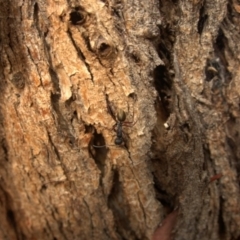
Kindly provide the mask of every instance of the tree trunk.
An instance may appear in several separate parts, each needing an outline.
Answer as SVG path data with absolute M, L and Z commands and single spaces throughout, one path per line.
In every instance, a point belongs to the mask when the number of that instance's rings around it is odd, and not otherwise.
M 173 1 L 164 0 L 155 1 L 119 1 L 115 0 L 81 1 L 0 0 L 1 40 L 0 72 L 1 76 L 0 133 L 0 174 L 1 180 L 0 187 L 0 239 L 98 239 L 105 240 L 124 239 L 131 240 L 140 239 L 237 240 L 240 236 L 240 197 L 239 192 L 240 174 L 239 123 L 240 71 L 239 65 L 240 57 L 240 5 L 237 0 Z

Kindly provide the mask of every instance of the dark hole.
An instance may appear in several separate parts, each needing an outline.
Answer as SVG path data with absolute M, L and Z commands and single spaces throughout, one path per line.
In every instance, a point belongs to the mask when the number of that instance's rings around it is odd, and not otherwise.
M 68 140 L 68 144 L 70 147 L 74 147 L 75 145 L 75 139 L 72 137 L 71 136 Z
M 47 185 L 45 184 L 43 184 L 41 188 L 41 191 L 45 191 L 47 189 Z
M 170 109 L 171 95 L 169 95 L 171 91 L 171 82 L 168 71 L 164 65 L 160 65 L 156 67 L 154 71 L 154 81 L 155 87 L 158 93 L 166 113 L 167 113 L 168 116 L 170 113 Z
M 111 47 L 109 45 L 105 43 L 101 43 L 101 44 L 98 50 L 99 50 L 100 54 L 101 53 L 107 52 L 105 51 L 107 50 Z
M 46 31 L 44 33 L 44 37 L 46 38 L 48 34 L 48 30 L 46 28 Z M 47 47 L 47 46 L 46 45 L 46 47 Z
M 39 8 L 37 3 L 35 3 L 34 6 L 34 17 L 36 21 L 38 18 L 38 16 Z
M 221 197 L 220 199 L 220 211 L 218 216 L 219 232 L 220 239 L 225 239 L 226 233 L 226 228 L 224 222 L 223 216 L 223 212 L 222 212 L 224 200 Z
M 51 102 L 54 104 L 58 103 L 59 100 L 61 96 L 59 95 L 61 94 L 57 94 L 51 93 Z
M 95 162 L 100 170 L 103 171 L 105 163 L 108 150 L 106 147 L 105 139 L 104 138 L 102 134 L 99 134 L 95 131 L 92 142 L 91 140 L 90 142 L 89 151 L 95 161 Z
M 13 226 L 15 227 L 16 225 L 14 213 L 12 210 L 8 210 L 7 213 L 7 218 L 8 220 L 12 225 Z
M 135 93 L 132 93 L 128 95 L 128 97 L 134 99 L 132 100 L 136 100 L 137 96 Z
M 101 149 L 100 145 L 101 146 L 105 146 L 105 142 L 104 138 L 102 134 L 97 134 L 99 133 L 95 132 L 94 135 L 93 143 L 92 143 L 94 146 L 100 146 L 98 148 L 96 147 L 96 151 L 97 150 L 105 149 L 105 147 L 102 147 Z
M 154 70 L 154 82 L 157 90 L 159 94 L 160 96 L 161 94 L 161 89 L 163 88 L 165 84 L 164 83 L 164 79 L 166 76 L 166 67 L 162 65 L 157 66 Z
M 232 75 L 228 69 L 227 66 L 228 66 L 228 62 L 225 56 L 224 52 L 224 50 L 226 47 L 229 52 L 228 45 L 228 40 L 225 36 L 222 29 L 220 27 L 218 34 L 214 47 L 214 48 L 218 55 L 219 60 L 217 61 L 216 62 L 219 69 L 219 73 L 223 81 L 227 84 L 229 84 L 230 83 L 232 79 Z
M 203 30 L 204 26 L 205 23 L 208 18 L 208 15 L 205 14 L 204 16 L 200 17 L 199 21 L 198 22 L 198 33 L 201 34 Z
M 204 5 L 203 5 L 200 10 L 199 17 L 198 26 L 197 24 L 198 33 L 201 34 L 203 30 L 204 26 L 205 23 L 208 18 L 208 15 L 204 13 Z
M 223 32 L 221 28 L 220 27 L 216 41 L 216 44 L 219 50 L 223 50 L 224 48 L 226 39 Z
M 75 12 L 71 12 L 70 15 L 70 21 L 71 21 L 73 25 L 77 25 L 83 23 L 84 21 L 84 16 L 81 12 L 77 11 L 73 11 Z

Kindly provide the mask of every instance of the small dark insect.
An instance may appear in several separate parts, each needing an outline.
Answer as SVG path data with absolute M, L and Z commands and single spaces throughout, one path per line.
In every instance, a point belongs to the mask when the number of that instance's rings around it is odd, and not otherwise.
M 126 115 L 124 111 L 123 110 L 119 110 L 117 114 L 117 118 L 118 122 L 116 124 L 116 129 L 117 135 L 115 140 L 114 141 L 115 144 L 117 145 L 121 145 L 123 142 L 123 136 L 122 127 L 124 120 L 125 122 L 126 116 Z
M 116 117 L 113 113 L 113 111 L 109 104 L 108 100 L 107 98 L 109 112 L 116 122 L 116 123 L 113 128 L 116 133 L 116 137 L 114 141 L 115 145 L 120 145 L 124 142 L 123 133 L 123 126 L 126 126 L 131 127 L 135 125 L 136 121 L 134 122 L 126 122 L 126 112 L 121 109 L 119 109 L 116 115 Z M 98 148 L 106 147 L 106 145 L 99 145 L 101 146 L 96 145 L 92 145 L 93 147 Z M 134 117 L 134 112 L 133 114 L 133 119 Z

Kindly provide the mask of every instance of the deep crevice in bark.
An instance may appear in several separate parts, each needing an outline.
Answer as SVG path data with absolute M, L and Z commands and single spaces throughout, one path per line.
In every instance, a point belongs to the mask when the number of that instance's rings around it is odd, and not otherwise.
M 165 114 L 168 118 L 172 110 L 172 84 L 171 80 L 169 76 L 169 72 L 168 72 L 166 67 L 162 65 L 159 66 L 154 69 L 154 80 L 155 86 L 161 100 L 161 103 L 165 112 L 164 116 Z
M 70 30 L 67 31 L 67 32 L 70 39 L 78 54 L 79 58 L 83 61 L 85 65 L 88 70 L 89 73 L 91 77 L 91 79 L 94 83 L 94 76 L 91 70 L 91 66 L 90 66 L 88 62 L 87 64 L 86 58 L 80 48 L 74 40 L 74 39 Z M 89 40 L 87 40 L 87 45 L 89 51 L 91 49 L 90 45 Z M 83 39 L 85 39 L 84 36 L 83 34 Z
M 206 23 L 208 19 L 208 16 L 206 12 L 205 11 L 205 1 L 203 1 L 202 6 L 199 11 L 199 20 L 197 25 L 198 33 L 201 35 L 204 29 Z
M 105 146 L 105 141 L 103 135 L 101 134 L 99 134 L 95 131 L 93 135 L 93 138 L 91 142 L 92 146 L 90 146 L 90 152 L 95 162 L 100 170 L 101 170 L 102 174 L 103 174 L 105 164 L 107 155 L 108 154 L 108 150 L 106 144 Z
M 123 193 L 124 195 L 123 186 L 120 179 L 119 172 L 116 170 L 114 170 L 113 180 L 113 184 L 111 192 L 108 197 L 108 205 L 111 210 L 112 210 L 114 217 L 115 223 L 117 227 L 117 231 L 121 237 L 121 239 L 128 239 L 128 236 L 132 236 L 130 237 L 137 240 L 138 238 L 129 225 L 128 220 L 127 222 L 128 216 L 128 211 L 130 210 L 126 202 L 125 203 L 123 202 L 127 200 L 122 199 Z
M 49 72 L 51 79 L 51 81 L 53 85 L 53 87 L 55 91 L 55 93 L 53 94 L 58 94 L 58 97 L 57 98 L 61 98 L 61 91 L 59 83 L 59 79 L 57 74 L 56 71 L 54 71 L 52 67 L 49 68 Z M 57 95 L 54 97 L 56 98 Z

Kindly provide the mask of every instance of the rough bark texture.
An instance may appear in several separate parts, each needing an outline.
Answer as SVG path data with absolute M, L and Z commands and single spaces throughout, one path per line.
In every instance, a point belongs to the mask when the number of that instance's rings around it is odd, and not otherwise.
M 1 125 L 0 166 L 0 239 L 133 239 L 151 239 L 158 225 L 166 218 L 162 226 L 155 232 L 154 239 L 178 239 L 198 240 L 220 239 L 232 240 L 240 238 L 240 197 L 239 193 L 240 171 L 239 130 L 240 62 L 240 4 L 235 0 L 176 1 L 172 0 L 148 1 L 132 0 L 122 1 L 114 0 L 84 1 L 0 0 L 1 40 L 0 72 L 1 82 L 0 121 Z M 117 134 L 124 139 L 120 146 L 114 144 Z M 121 114 L 123 110 L 126 114 L 126 120 L 121 122 Z

